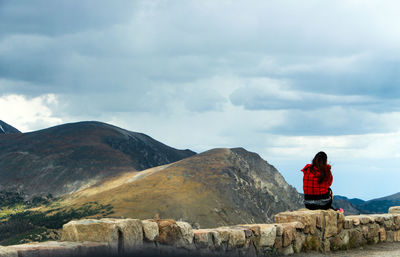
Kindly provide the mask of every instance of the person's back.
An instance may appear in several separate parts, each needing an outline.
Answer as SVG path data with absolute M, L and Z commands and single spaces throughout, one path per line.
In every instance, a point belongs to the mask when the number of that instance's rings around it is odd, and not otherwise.
M 303 183 L 304 201 L 305 207 L 312 210 L 319 209 L 327 209 L 332 208 L 332 192 L 330 188 L 333 181 L 333 177 L 331 171 L 331 166 L 327 162 L 327 156 L 324 152 L 320 152 L 315 155 L 312 164 L 308 164 L 301 170 L 303 173 Z

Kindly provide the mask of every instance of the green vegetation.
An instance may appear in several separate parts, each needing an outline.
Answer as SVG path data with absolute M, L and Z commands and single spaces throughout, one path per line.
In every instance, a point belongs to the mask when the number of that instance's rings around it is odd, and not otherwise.
M 7 214 L 4 211 L 0 221 L 0 244 L 5 245 L 24 243 L 30 241 L 43 241 L 51 239 L 57 239 L 58 235 L 57 230 L 61 228 L 66 223 L 74 219 L 80 219 L 86 217 L 97 215 L 101 216 L 105 216 L 113 213 L 111 205 L 103 205 L 96 202 L 89 202 L 78 208 L 62 209 L 60 208 L 50 209 L 44 212 L 28 210 L 21 207 L 18 212 L 11 212 Z
M 318 238 L 314 236 L 307 236 L 305 241 L 303 245 L 303 250 L 307 252 L 311 250 L 318 251 L 320 247 L 320 244 Z

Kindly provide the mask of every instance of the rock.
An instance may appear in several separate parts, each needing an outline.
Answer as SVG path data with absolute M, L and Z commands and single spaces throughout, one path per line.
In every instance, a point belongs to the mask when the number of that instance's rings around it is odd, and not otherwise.
M 247 229 L 240 226 L 232 226 L 230 227 L 219 227 L 213 230 L 217 232 L 221 243 L 226 242 L 227 242 L 227 250 L 233 250 L 235 249 L 244 247 L 246 239 L 245 234 L 245 232 L 243 232 Z
M 388 212 L 391 214 L 400 214 L 400 206 L 394 206 L 390 207 Z
M 394 232 L 392 231 L 386 231 L 386 241 L 389 242 L 393 242 L 394 240 Z
M 373 218 L 367 215 L 352 215 L 350 216 L 346 216 L 345 220 L 346 219 L 352 219 L 353 221 L 353 225 L 356 226 L 360 225 L 361 224 L 366 224 L 371 223 L 375 220 Z
M 395 229 L 395 226 L 393 216 L 392 219 L 388 220 L 386 220 L 383 222 L 383 226 L 384 226 L 386 230 L 390 230 Z
M 172 245 L 180 247 L 190 246 L 193 241 L 193 231 L 189 223 L 185 222 L 177 222 L 172 219 L 161 219 L 156 221 L 158 225 L 159 235 L 155 239 L 158 243 L 166 245 Z
M 71 221 L 63 225 L 62 240 L 66 241 L 81 242 L 85 241 L 98 242 L 107 242 L 113 250 L 113 252 L 118 253 L 118 247 L 119 237 L 118 228 L 115 222 L 108 220 L 84 219 L 83 220 Z
M 132 251 L 142 245 L 143 241 L 143 232 L 141 220 L 135 219 L 114 219 L 106 218 L 101 220 L 91 219 L 87 219 L 76 221 L 72 221 L 63 225 L 62 240 L 67 241 L 84 242 L 82 241 L 101 242 L 107 242 L 114 252 L 122 253 Z
M 349 249 L 349 244 L 350 238 L 349 231 L 345 230 L 346 231 L 343 231 L 338 235 L 337 236 L 332 238 L 329 240 L 330 244 L 330 249 L 334 251 L 335 251 L 343 249 Z
M 400 228 L 400 214 L 392 214 L 393 216 L 394 227 L 392 227 L 396 230 L 399 230 Z
M 328 210 L 326 211 L 322 211 L 323 219 L 324 222 L 323 227 L 323 239 L 326 239 L 330 237 L 336 236 L 338 233 L 338 212 L 337 212 L 333 210 Z M 342 226 L 343 222 L 343 220 L 341 223 Z
M 323 253 L 331 252 L 330 251 L 330 247 L 331 249 L 330 242 L 331 241 L 325 240 L 327 241 L 323 241 L 321 245 L 322 247 L 322 249 L 321 249 Z
M 386 232 L 385 228 L 380 228 L 379 231 L 379 241 L 381 242 L 385 242 L 386 240 Z
M 276 235 L 278 236 L 282 236 L 283 232 L 283 228 L 281 224 L 274 224 L 276 228 Z
M 16 245 L 5 247 L 10 251 L 18 253 L 18 257 L 48 256 L 55 257 L 77 256 L 100 255 L 106 255 L 111 254 L 109 246 L 107 243 L 85 242 L 67 242 L 47 241 L 49 242 L 33 243 L 18 245 Z M 9 255 L 10 257 L 17 255 Z
M 344 229 L 349 229 L 353 228 L 353 223 L 354 223 L 353 219 L 346 216 L 344 222 Z
M 208 248 L 213 248 L 214 246 L 212 238 L 213 237 L 212 233 L 210 229 L 200 229 L 196 230 L 193 230 L 194 236 L 194 242 L 197 249 Z
M 177 247 L 181 247 L 185 248 L 192 249 L 194 248 L 193 241 L 194 233 L 193 235 L 193 230 L 191 226 L 188 222 L 178 221 L 175 223 L 177 224 L 180 231 L 180 237 L 176 244 Z
M 303 246 L 305 242 L 306 237 L 303 233 L 299 232 L 297 232 L 294 240 L 293 247 L 294 252 L 297 253 L 301 252 L 303 248 Z
M 220 228 L 215 228 L 213 233 L 214 239 L 214 246 L 219 250 L 224 250 L 224 247 L 227 246 L 229 239 L 230 232 L 229 234 L 230 229 L 226 227 L 218 227 Z
M 234 249 L 239 248 L 244 246 L 245 242 L 245 234 L 243 230 L 231 230 L 230 233 L 228 244 L 228 249 Z
M 363 233 L 358 229 L 353 229 L 349 230 L 349 248 L 355 248 L 361 246 L 365 244 L 365 242 L 363 238 Z
M 138 219 L 113 219 L 105 218 L 100 221 L 109 221 L 113 222 L 117 225 L 119 242 L 118 241 L 119 247 L 119 252 L 123 253 L 127 252 L 127 253 L 131 252 L 136 249 L 143 244 L 143 230 L 142 221 Z
M 278 249 L 282 248 L 283 246 L 283 240 L 282 236 L 277 236 L 274 243 L 273 248 Z
M 393 215 L 389 214 L 372 214 L 374 215 L 369 215 L 373 220 L 375 222 L 381 225 L 384 224 L 385 221 L 393 220 Z
M 396 242 L 400 242 L 400 231 L 394 231 L 393 234 L 393 241 Z
M 319 238 L 318 238 L 314 235 L 308 235 L 307 237 L 306 235 L 305 243 L 304 241 L 303 248 L 307 251 L 313 250 L 315 251 L 319 251 L 320 249 L 321 244 Z
M 290 255 L 294 254 L 294 250 L 292 245 L 290 245 L 286 247 L 279 250 L 279 251 L 281 254 L 287 256 L 285 255 Z
M 6 247 L 0 246 L 0 257 L 18 257 L 18 253 L 15 249 L 11 249 Z
M 158 224 L 156 222 L 149 220 L 142 220 L 143 231 L 144 233 L 144 237 L 146 240 L 153 241 L 159 234 Z
M 249 229 L 254 232 L 253 233 L 256 239 L 255 241 L 256 245 L 257 248 L 264 247 L 270 247 L 274 245 L 276 236 L 276 232 L 277 228 L 274 224 L 242 224 L 241 226 Z
M 297 210 L 299 211 L 290 212 L 286 212 L 278 213 L 274 218 L 276 223 L 287 223 L 296 221 L 301 223 L 304 224 L 304 232 L 314 234 L 316 231 L 316 227 L 321 228 L 322 226 L 322 219 L 323 221 L 321 210 L 317 210 L 313 211 L 309 210 Z
M 368 234 L 367 239 L 369 243 L 378 243 L 379 241 L 379 234 L 380 226 L 378 224 L 374 223 L 370 224 L 369 223 L 368 230 Z
M 292 222 L 290 223 L 283 223 L 281 224 L 283 228 L 282 241 L 282 245 L 284 248 L 290 245 L 294 241 L 296 234 L 296 229 L 295 224 L 298 222 Z

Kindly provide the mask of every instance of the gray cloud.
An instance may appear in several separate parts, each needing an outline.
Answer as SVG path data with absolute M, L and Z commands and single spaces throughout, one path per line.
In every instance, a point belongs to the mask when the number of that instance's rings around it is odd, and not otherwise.
M 390 114 L 385 115 L 368 112 L 364 110 L 357 110 L 344 106 L 342 107 L 334 107 L 311 111 L 292 110 L 283 115 L 283 120 L 281 123 L 264 130 L 259 130 L 259 132 L 271 133 L 281 135 L 322 136 L 363 135 L 361 134 L 378 133 L 398 132 L 398 127 L 391 126 L 399 121 L 400 121 L 398 116 Z
M 397 17 L 393 11 L 398 4 L 390 0 L 391 6 L 382 6 L 381 12 L 375 12 L 376 6 L 367 1 L 363 9 L 347 1 L 339 1 L 326 5 L 318 1 L 308 0 L 301 3 L 261 1 L 222 1 L 218 2 L 176 1 L 124 1 L 116 3 L 101 1 L 87 1 L 77 4 L 70 1 L 52 2 L 43 0 L 33 3 L 26 1 L 1 1 L 0 29 L 4 32 L 0 38 L 0 89 L 2 94 L 16 93 L 33 96 L 49 93 L 57 94 L 64 107 L 64 114 L 73 116 L 85 109 L 89 114 L 126 112 L 163 113 L 172 112 L 181 108 L 194 112 L 223 111 L 228 97 L 234 105 L 241 106 L 249 110 L 299 110 L 308 111 L 341 106 L 367 112 L 379 112 L 398 111 L 399 81 L 399 34 L 385 27 L 387 22 L 396 21 Z M 235 77 L 242 85 L 221 93 L 205 83 L 198 83 L 217 76 L 224 78 Z M 263 77 L 284 82 L 282 87 L 277 87 L 271 92 L 269 86 L 245 84 Z
M 120 1 L 111 3 L 107 1 L 99 0 L 73 1 L 64 0 L 58 1 L 50 1 L 42 0 L 34 1 L 0 1 L 0 30 L 2 31 L 1 38 L 8 34 L 32 34 L 37 35 L 60 36 L 64 34 L 75 33 L 80 31 L 96 29 L 114 25 L 122 22 L 126 22 L 131 16 L 134 10 L 135 5 L 135 1 Z

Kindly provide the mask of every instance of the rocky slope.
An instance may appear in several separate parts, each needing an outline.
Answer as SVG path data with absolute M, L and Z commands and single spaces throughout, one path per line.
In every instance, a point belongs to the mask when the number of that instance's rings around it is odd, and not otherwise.
M 88 186 L 108 177 L 115 176 L 127 171 L 137 171 L 177 161 L 195 154 L 192 150 L 178 150 L 161 143 L 142 133 L 131 132 L 108 124 L 97 122 L 78 122 L 54 127 L 29 133 L 7 134 L 0 136 L 0 191 L 15 191 L 24 192 L 26 198 L 41 195 L 49 195 L 58 196 L 73 192 L 84 186 Z M 3 129 L 8 127 L 3 125 Z
M 0 135 L 5 134 L 10 134 L 21 133 L 20 131 L 8 124 L 1 120 L 0 121 Z
M 108 216 L 121 217 L 132 217 L 142 219 L 154 217 L 180 219 L 191 222 L 193 226 L 208 227 L 245 223 L 263 223 L 272 221 L 272 216 L 278 212 L 297 209 L 302 207 L 302 198 L 295 189 L 286 182 L 280 173 L 257 154 L 249 152 L 242 148 L 225 149 L 213 149 L 170 164 L 138 172 L 126 173 L 117 178 L 106 180 L 101 183 L 82 190 L 65 199 L 61 205 L 78 207 L 88 202 L 95 202 L 105 205 L 112 205 L 114 213 Z
M 349 198 L 343 196 L 335 195 L 333 199 L 333 208 L 337 209 L 341 208 L 343 209 L 345 214 L 348 215 L 358 215 L 366 212 L 364 212 L 358 208 L 353 204 L 352 205 L 351 199 L 347 199 Z

